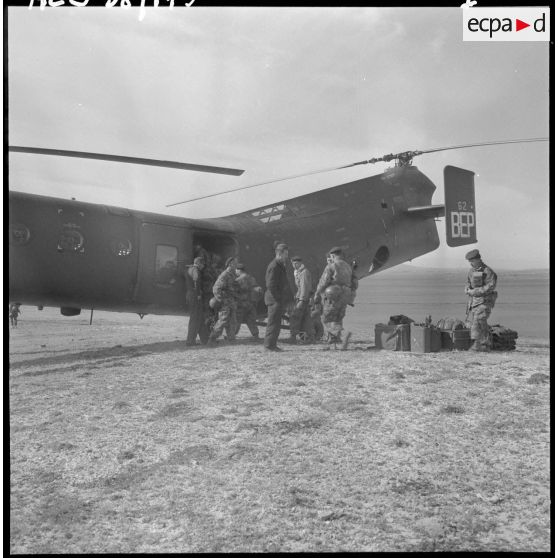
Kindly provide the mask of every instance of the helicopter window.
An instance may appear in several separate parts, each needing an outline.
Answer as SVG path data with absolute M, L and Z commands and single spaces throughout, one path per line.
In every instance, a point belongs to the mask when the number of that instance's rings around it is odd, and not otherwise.
M 58 240 L 57 251 L 60 253 L 84 253 L 84 238 L 80 231 L 73 228 L 66 228 L 61 233 Z
M 31 237 L 29 229 L 25 225 L 21 224 L 11 224 L 9 227 L 9 240 L 10 244 L 15 245 L 24 245 L 28 243 Z
M 291 213 L 285 204 L 281 204 L 272 206 L 254 211 L 252 213 L 253 216 L 257 218 L 263 223 L 268 223 L 279 220 L 287 216 Z
M 132 244 L 129 239 L 121 238 L 113 238 L 110 242 L 110 249 L 113 254 L 120 257 L 124 257 L 129 256 L 132 252 Z
M 158 287 L 168 288 L 175 284 L 177 280 L 178 260 L 178 250 L 175 246 L 165 245 L 157 245 L 156 249 L 155 268 L 155 282 Z

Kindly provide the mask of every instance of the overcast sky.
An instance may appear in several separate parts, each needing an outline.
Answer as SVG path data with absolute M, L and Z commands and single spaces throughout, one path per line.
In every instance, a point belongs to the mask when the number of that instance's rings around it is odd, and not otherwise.
M 460 8 L 205 8 L 194 5 L 190 8 L 149 8 L 141 22 L 138 9 L 104 8 L 10 8 L 8 12 L 9 143 L 17 145 L 131 155 L 247 169 L 240 178 L 123 164 L 21 154 L 10 154 L 10 189 L 191 217 L 211 217 L 229 214 L 384 171 L 385 163 L 289 181 L 170 208 L 166 204 L 270 179 L 353 162 L 399 151 L 549 135 L 549 43 L 521 42 L 463 43 Z M 414 162 L 437 186 L 433 203 L 443 203 L 443 166 L 450 164 L 475 171 L 479 248 L 486 262 L 497 268 L 541 268 L 549 266 L 549 143 L 533 143 L 454 150 L 420 156 Z M 417 266 L 463 267 L 466 248 L 447 248 L 443 221 L 439 223 L 441 248 L 412 262 Z

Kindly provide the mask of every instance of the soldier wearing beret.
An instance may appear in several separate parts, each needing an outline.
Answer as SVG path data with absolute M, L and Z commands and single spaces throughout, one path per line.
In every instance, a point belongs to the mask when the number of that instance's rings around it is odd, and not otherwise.
M 471 266 L 467 276 L 465 291 L 469 298 L 467 309 L 467 321 L 471 329 L 471 339 L 474 341 L 471 350 L 480 351 L 490 351 L 491 347 L 490 331 L 487 321 L 495 304 L 497 296 L 496 288 L 497 282 L 497 276 L 495 272 L 482 261 L 479 250 L 475 249 L 468 252 L 465 257 L 469 262 Z
M 341 247 L 333 247 L 329 252 L 328 261 L 317 286 L 315 300 L 322 299 L 323 307 L 322 320 L 328 336 L 327 342 L 336 344 L 342 342 L 341 335 L 343 328 L 343 319 L 345 315 L 347 304 L 353 304 L 358 286 L 358 281 L 354 269 L 343 259 L 343 251 Z
M 268 310 L 267 323 L 264 341 L 264 349 L 270 351 L 282 351 L 277 345 L 277 341 L 279 337 L 282 317 L 287 305 L 293 298 L 287 275 L 287 271 L 286 267 L 288 260 L 288 246 L 282 242 L 275 245 L 275 256 L 268 266 L 266 272 L 266 289 L 264 297 L 264 301 Z
M 217 279 L 213 287 L 213 293 L 214 297 L 220 305 L 218 318 L 209 337 L 208 346 L 214 347 L 217 343 L 217 340 L 225 329 L 227 333 L 227 340 L 234 341 L 236 337 L 236 285 L 235 285 L 237 261 L 236 257 L 229 257 L 226 261 L 224 270 Z

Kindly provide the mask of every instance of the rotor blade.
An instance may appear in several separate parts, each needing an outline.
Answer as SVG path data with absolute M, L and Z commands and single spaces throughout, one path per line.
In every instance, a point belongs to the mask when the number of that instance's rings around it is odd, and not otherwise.
M 359 165 L 368 164 L 374 164 L 381 161 L 386 162 L 401 158 L 406 158 L 409 160 L 418 155 L 440 151 L 471 147 L 518 143 L 526 143 L 533 142 L 548 141 L 550 138 L 528 138 L 526 139 L 519 139 L 468 144 L 446 147 L 434 148 L 426 150 L 420 150 L 410 151 L 394 154 L 387 154 L 383 156 L 344 165 L 312 171 L 271 180 L 234 189 L 226 190 L 166 205 L 166 207 L 170 207 L 217 196 L 278 182 L 306 176 L 348 168 Z
M 81 158 L 102 160 L 125 163 L 138 164 L 202 172 L 231 175 L 238 176 L 244 173 L 244 170 L 212 166 L 151 159 L 86 152 L 39 148 L 13 146 L 9 146 L 9 151 L 14 152 L 27 153 L 43 155 L 51 155 Z
M 275 179 L 234 189 L 226 190 L 194 198 L 191 198 L 187 200 L 166 205 L 166 207 L 170 207 L 216 196 L 227 193 L 235 192 L 282 181 L 303 177 L 315 174 L 328 172 L 338 170 L 372 162 L 367 160 L 363 161 L 330 168 L 317 170 Z
M 500 145 L 504 144 L 523 143 L 538 142 L 545 141 L 549 141 L 549 138 L 527 138 L 525 139 L 506 140 L 498 141 L 484 142 L 480 143 L 468 144 L 446 147 L 434 148 L 426 150 L 422 150 L 415 152 L 418 154 L 422 154 L 442 151 L 445 150 L 449 150 L 472 147 L 481 146 Z

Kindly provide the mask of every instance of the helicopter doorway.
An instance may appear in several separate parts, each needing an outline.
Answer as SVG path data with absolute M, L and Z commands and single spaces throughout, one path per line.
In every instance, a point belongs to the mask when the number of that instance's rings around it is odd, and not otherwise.
M 193 234 L 193 252 L 194 256 L 205 256 L 206 254 L 210 257 L 212 262 L 216 261 L 218 268 L 223 269 L 226 261 L 230 257 L 238 255 L 238 241 L 233 237 L 224 233 L 208 232 L 199 232 Z

